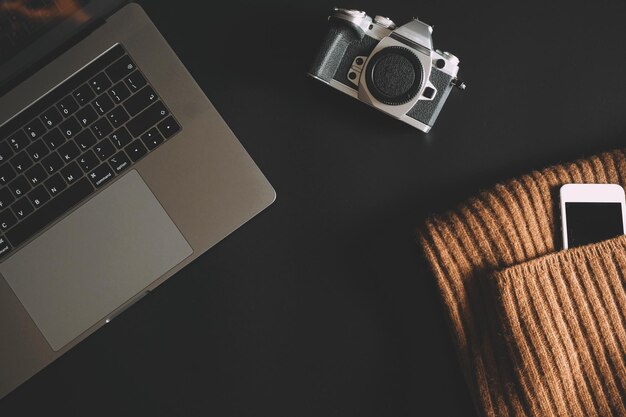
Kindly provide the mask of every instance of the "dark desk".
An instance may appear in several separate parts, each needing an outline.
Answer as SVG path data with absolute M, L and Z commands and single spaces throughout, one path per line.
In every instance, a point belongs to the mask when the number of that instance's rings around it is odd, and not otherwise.
M 517 174 L 601 150 L 622 146 L 626 127 L 626 4 L 622 2 L 523 2 L 516 6 L 494 1 L 487 3 L 395 0 L 350 2 L 374 14 L 386 14 L 402 23 L 415 14 L 435 27 L 435 46 L 455 53 L 461 60 L 461 76 L 470 86 L 466 93 L 454 91 L 431 134 L 426 136 L 304 76 L 326 29 L 325 17 L 337 1 L 298 2 L 226 0 L 216 9 L 196 10 L 196 1 L 145 0 L 141 3 L 278 191 L 278 202 L 113 322 L 0 402 L 0 415 L 135 416 L 475 416 L 456 358 L 432 277 L 415 242 L 415 229 L 426 216 L 450 207 L 485 186 Z

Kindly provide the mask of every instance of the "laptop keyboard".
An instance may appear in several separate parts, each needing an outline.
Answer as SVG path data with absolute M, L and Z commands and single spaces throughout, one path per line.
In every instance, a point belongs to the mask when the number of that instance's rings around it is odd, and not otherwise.
M 0 128 L 0 260 L 122 173 L 182 129 L 121 45 L 117 45 L 111 49 L 33 104 Z

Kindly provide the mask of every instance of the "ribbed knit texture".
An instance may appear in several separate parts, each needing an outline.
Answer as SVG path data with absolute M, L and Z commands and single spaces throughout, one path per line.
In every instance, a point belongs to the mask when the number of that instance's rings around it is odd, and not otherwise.
M 558 224 L 558 192 L 561 185 L 568 183 L 626 183 L 626 157 L 623 151 L 615 151 L 566 165 L 556 166 L 498 185 L 470 200 L 455 210 L 427 221 L 420 233 L 420 239 L 437 281 L 466 378 L 480 411 L 486 416 L 625 416 L 626 374 L 623 366 L 626 355 L 626 300 L 624 296 L 626 263 L 625 238 L 568 251 L 560 251 L 556 232 Z
M 624 272 L 626 268 L 626 236 L 610 241 L 573 250 L 561 252 L 506 269 L 493 275 L 494 290 L 497 297 L 498 310 L 514 370 L 515 379 L 533 415 L 568 416 L 625 416 L 626 412 L 624 402 L 626 390 L 626 294 L 624 286 Z

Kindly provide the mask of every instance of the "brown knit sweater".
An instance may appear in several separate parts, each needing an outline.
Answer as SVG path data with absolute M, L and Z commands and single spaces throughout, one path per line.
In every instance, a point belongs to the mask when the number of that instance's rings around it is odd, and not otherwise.
M 452 212 L 430 219 L 420 233 L 420 240 L 438 283 L 465 375 L 480 412 L 485 416 L 626 416 L 626 236 L 580 248 L 563 251 L 558 247 L 558 189 L 565 183 L 615 183 L 626 186 L 626 153 L 615 151 L 565 165 L 552 167 L 499 185 L 471 199 Z

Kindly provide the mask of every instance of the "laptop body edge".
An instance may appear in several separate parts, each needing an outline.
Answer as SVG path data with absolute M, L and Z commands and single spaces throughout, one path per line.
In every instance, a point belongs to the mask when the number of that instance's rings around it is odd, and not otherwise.
M 179 134 L 133 166 L 194 252 L 161 276 L 155 277 L 150 284 L 133 294 L 128 294 L 128 302 L 120 304 L 108 317 L 113 317 L 139 299 L 142 294 L 155 288 L 275 201 L 276 193 L 144 12 L 137 4 L 131 3 L 114 14 L 100 27 L 54 61 L 0 99 L 0 120 L 4 121 L 55 86 L 115 43 L 123 45 L 183 127 Z M 0 366 L 4 371 L 0 381 L 0 399 L 37 372 L 79 343 L 106 323 L 106 317 L 92 325 L 77 337 L 57 351 L 52 348 L 3 276 L 0 280 L 0 332 L 6 336 L 0 344 Z M 118 182 L 123 175 L 76 207 L 81 207 Z M 73 210 L 64 216 L 73 216 Z

